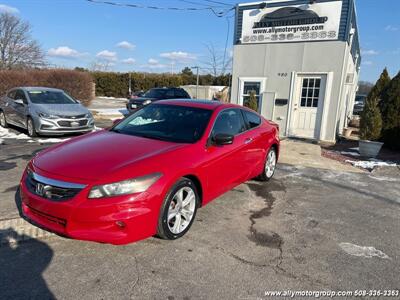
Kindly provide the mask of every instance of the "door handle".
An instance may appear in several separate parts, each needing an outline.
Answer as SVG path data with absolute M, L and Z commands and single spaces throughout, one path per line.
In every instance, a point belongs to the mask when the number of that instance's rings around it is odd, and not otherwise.
M 246 138 L 244 143 L 247 144 L 251 143 L 253 140 L 252 138 Z

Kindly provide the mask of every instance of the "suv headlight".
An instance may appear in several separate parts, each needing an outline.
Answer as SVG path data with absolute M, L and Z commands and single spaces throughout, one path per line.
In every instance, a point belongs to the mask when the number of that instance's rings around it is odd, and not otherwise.
M 147 100 L 143 102 L 143 105 L 147 105 L 151 103 L 152 101 L 151 100 Z
M 51 119 L 55 119 L 60 118 L 57 115 L 49 114 L 41 112 L 39 112 L 38 115 L 42 118 Z
M 90 192 L 88 198 L 93 199 L 122 195 L 144 192 L 163 175 L 160 173 L 154 173 L 144 176 L 135 178 L 122 181 L 93 187 Z

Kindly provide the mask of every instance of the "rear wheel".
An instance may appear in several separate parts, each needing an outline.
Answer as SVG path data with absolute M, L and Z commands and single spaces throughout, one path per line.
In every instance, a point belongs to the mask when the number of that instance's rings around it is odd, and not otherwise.
M 275 147 L 271 147 L 267 154 L 265 161 L 264 166 L 263 172 L 258 176 L 258 179 L 262 181 L 269 181 L 273 176 L 275 172 L 277 160 L 276 150 Z
M 27 122 L 27 127 L 28 135 L 31 137 L 36 137 L 37 135 L 37 133 L 32 118 L 28 117 Z
M 190 228 L 195 218 L 199 201 L 199 197 L 195 186 L 193 182 L 186 178 L 182 178 L 175 184 L 165 198 L 161 211 L 158 223 L 158 228 L 157 232 L 159 237 L 170 240 L 176 239 L 182 237 Z

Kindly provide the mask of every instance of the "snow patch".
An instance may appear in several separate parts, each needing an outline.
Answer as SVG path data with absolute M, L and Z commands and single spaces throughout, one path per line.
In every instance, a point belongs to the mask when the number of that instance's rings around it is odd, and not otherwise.
M 19 139 L 17 140 L 26 139 L 30 139 L 30 137 L 25 134 L 17 134 L 13 132 L 6 128 L 0 127 L 0 138 L 3 139 Z
M 109 108 L 105 109 L 91 109 L 99 115 L 105 116 L 114 115 L 121 115 L 121 117 L 124 117 L 125 114 L 128 114 L 128 111 L 125 109 L 118 109 L 112 108 Z
M 112 100 L 125 101 L 126 103 L 127 99 L 128 98 L 122 98 L 110 97 L 104 96 L 100 96 L 96 98 L 101 99 Z
M 344 161 L 347 162 L 351 164 L 356 167 L 364 168 L 365 169 L 372 170 L 376 167 L 395 167 L 398 165 L 395 163 L 387 161 L 389 162 L 387 162 L 375 159 L 372 159 L 368 161 L 358 161 L 348 160 Z
M 70 139 L 70 138 L 61 139 L 59 138 L 49 138 L 45 139 L 34 139 L 27 141 L 30 143 L 32 143 L 37 142 L 41 144 L 46 143 L 58 143 L 66 141 Z
M 339 152 L 343 155 L 358 156 L 360 156 L 360 154 L 355 152 L 343 151 Z
M 360 246 L 350 243 L 340 243 L 339 245 L 341 249 L 345 252 L 350 255 L 369 258 L 376 257 L 383 259 L 390 259 L 390 257 L 383 252 L 373 247 Z

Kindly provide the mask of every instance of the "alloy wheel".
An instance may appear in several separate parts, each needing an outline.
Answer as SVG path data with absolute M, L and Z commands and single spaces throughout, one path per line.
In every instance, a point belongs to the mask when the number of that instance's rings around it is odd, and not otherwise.
M 276 165 L 276 154 L 275 150 L 271 149 L 268 154 L 267 157 L 265 165 L 265 174 L 267 178 L 271 178 L 273 175 L 275 171 Z
M 167 220 L 168 227 L 172 234 L 179 234 L 183 232 L 188 226 L 190 224 L 196 209 L 196 197 L 195 193 L 193 189 L 187 186 L 185 186 L 178 190 L 173 197 L 168 209 Z
M 28 135 L 31 136 L 35 135 L 34 134 L 34 130 L 33 123 L 31 119 L 28 119 L 27 124 Z
M 0 114 L 0 123 L 1 127 L 6 127 L 6 121 L 4 112 L 1 111 Z

